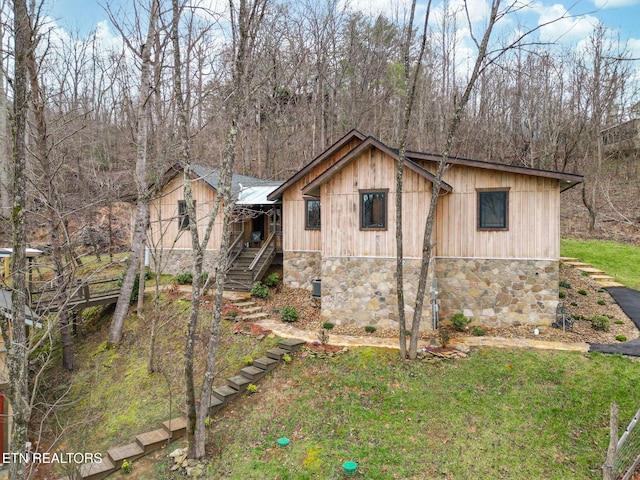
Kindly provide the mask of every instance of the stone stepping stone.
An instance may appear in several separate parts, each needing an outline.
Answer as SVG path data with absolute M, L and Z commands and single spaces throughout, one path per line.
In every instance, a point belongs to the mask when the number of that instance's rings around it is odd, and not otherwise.
M 240 309 L 252 307 L 256 306 L 256 303 L 252 301 L 244 301 L 242 302 L 234 303 L 233 305 L 236 307 Z
M 121 468 L 122 464 L 124 460 L 132 461 L 144 455 L 144 449 L 137 443 L 132 443 L 127 445 L 116 447 L 107 451 L 108 455 L 115 465 L 115 468 Z
M 137 435 L 136 440 L 144 450 L 145 454 L 158 449 L 165 445 L 169 438 L 169 434 L 164 428 L 156 430 Z
M 100 463 L 86 463 L 81 465 L 79 469 L 80 477 L 86 480 L 98 480 L 102 479 L 106 477 L 111 473 L 116 470 L 116 467 L 110 459 L 105 455 Z
M 248 315 L 250 315 L 262 312 L 262 307 L 256 306 L 255 307 L 251 307 L 241 308 L 242 313 Z
M 596 274 L 594 275 L 590 275 L 590 279 L 591 278 L 598 282 L 607 282 L 614 281 L 614 278 L 610 276 L 606 275 L 602 275 Z
M 604 274 L 604 271 L 601 270 L 593 267 L 577 267 L 577 271 L 578 270 L 582 272 L 585 272 L 591 275 L 592 274 Z
M 255 321 L 264 319 L 269 317 L 269 315 L 263 312 L 259 312 L 261 313 L 255 313 L 245 316 L 243 316 L 243 320 L 248 321 Z
M 287 339 L 279 342 L 278 347 L 289 352 L 296 352 L 302 349 L 306 344 L 305 340 L 297 339 Z
M 165 430 L 170 433 L 171 440 L 183 437 L 186 433 L 187 422 L 186 418 L 181 416 L 170 420 L 165 421 L 161 424 Z
M 242 392 L 246 391 L 247 387 L 252 381 L 245 376 L 241 375 L 237 375 L 227 379 L 227 382 L 230 387 L 242 393 Z
M 266 370 L 257 367 L 252 365 L 241 369 L 240 374 L 247 378 L 252 382 L 255 382 L 263 378 L 267 374 Z
M 279 362 L 271 358 L 265 356 L 254 360 L 253 365 L 254 366 L 268 372 L 274 369 Z

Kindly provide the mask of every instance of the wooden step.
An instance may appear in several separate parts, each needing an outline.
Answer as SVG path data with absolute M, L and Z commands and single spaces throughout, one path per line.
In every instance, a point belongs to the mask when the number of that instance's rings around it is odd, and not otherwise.
M 264 356 L 254 360 L 253 365 L 258 368 L 262 369 L 268 372 L 274 369 L 278 365 L 278 361 L 268 357 Z
M 252 381 L 245 376 L 241 375 L 237 375 L 227 379 L 227 382 L 230 387 L 242 393 L 242 392 L 246 391 L 247 387 Z
M 591 266 L 590 264 L 578 261 L 570 261 L 568 262 L 564 262 L 567 264 L 574 267 L 587 267 L 587 268 Z
M 239 391 L 227 385 L 223 386 L 217 388 L 213 390 L 213 395 L 219 399 L 225 404 L 228 403 L 239 395 Z
M 106 477 L 116 470 L 114 463 L 107 456 L 103 456 L 101 462 L 97 463 L 86 463 L 81 465 L 79 469 L 80 477 L 84 480 L 100 480 Z
M 210 405 L 209 409 L 208 414 L 209 417 L 213 417 L 217 411 L 218 412 L 225 404 L 225 402 L 214 395 L 211 395 L 210 400 Z
M 279 342 L 278 347 L 289 352 L 296 352 L 302 349 L 306 344 L 305 340 L 297 339 L 287 339 Z
M 288 349 L 287 351 L 281 348 L 275 347 L 268 350 L 267 349 L 266 356 L 268 357 L 278 361 L 282 361 L 284 355 L 289 353 Z
M 567 263 L 568 262 L 579 262 L 579 260 L 578 258 L 570 257 L 560 257 L 560 261 Z
M 137 441 L 143 449 L 145 454 L 156 450 L 160 448 L 165 445 L 169 439 L 169 434 L 164 428 L 140 434 L 135 437 Z
M 162 424 L 163 428 L 170 434 L 170 438 L 173 440 L 183 437 L 186 433 L 186 429 L 187 423 L 186 417 L 181 416 L 170 420 L 164 421 Z
M 267 373 L 265 369 L 262 369 L 252 365 L 241 369 L 240 374 L 248 379 L 253 383 L 263 378 Z
M 141 457 L 145 454 L 144 449 L 136 442 L 130 444 L 110 449 L 106 452 L 114 464 L 116 469 L 120 469 L 124 460 L 133 461 Z

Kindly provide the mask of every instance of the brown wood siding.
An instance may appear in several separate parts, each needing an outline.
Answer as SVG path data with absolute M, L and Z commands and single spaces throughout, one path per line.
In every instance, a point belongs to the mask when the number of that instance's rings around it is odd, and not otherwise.
M 367 256 L 392 257 L 396 255 L 395 229 L 395 161 L 379 150 L 373 149 L 366 152 L 345 167 L 336 175 L 321 187 L 323 226 L 322 231 L 323 255 L 328 257 Z M 426 210 L 431 193 L 431 183 L 411 170 L 405 169 L 404 197 L 404 257 L 409 258 L 418 258 L 421 254 L 424 223 L 422 219 L 426 218 Z M 386 201 L 387 209 L 387 230 L 360 230 L 360 190 L 379 190 L 389 190 Z
M 440 198 L 437 214 L 436 233 L 436 255 L 455 257 L 509 258 L 559 259 L 559 222 L 560 206 L 559 183 L 556 179 L 530 176 L 507 172 L 483 170 L 469 167 L 453 166 L 444 179 L 453 186 L 453 192 Z M 477 190 L 486 188 L 509 188 L 508 231 L 477 231 Z
M 358 144 L 360 140 L 354 140 L 341 149 L 333 156 L 315 168 L 285 191 L 282 198 L 283 211 L 282 216 L 282 246 L 285 251 L 320 251 L 322 247 L 322 233 L 326 228 L 326 216 L 329 210 L 324 204 L 324 198 L 321 203 L 321 230 L 305 230 L 305 202 L 301 190 L 302 188 L 336 162 Z
M 153 243 L 152 247 L 183 249 L 190 249 L 192 245 L 189 229 L 180 229 L 178 213 L 178 202 L 184 200 L 182 175 L 176 175 L 165 187 L 161 196 L 153 200 L 150 205 L 150 236 Z M 196 214 L 198 221 L 198 229 L 201 241 L 203 237 L 210 212 L 213 207 L 215 198 L 215 191 L 201 180 L 191 182 L 193 197 L 196 203 Z M 218 250 L 221 238 L 222 214 L 220 211 L 207 248 Z

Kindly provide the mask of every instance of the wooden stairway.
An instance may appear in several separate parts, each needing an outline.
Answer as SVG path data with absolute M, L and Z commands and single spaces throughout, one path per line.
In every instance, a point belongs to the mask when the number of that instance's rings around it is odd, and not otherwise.
M 244 248 L 229 268 L 226 279 L 225 290 L 236 291 L 250 291 L 253 283 L 260 281 L 271 264 L 275 256 L 275 247 L 269 246 L 264 252 L 263 256 L 253 269 L 249 268 L 261 250 L 258 248 Z
M 132 462 L 141 457 L 166 445 L 171 441 L 181 438 L 186 434 L 186 417 L 179 417 L 162 422 L 162 428 L 137 435 L 134 442 L 126 445 L 109 449 L 100 463 L 88 463 L 80 466 L 77 478 L 84 480 L 100 480 L 121 469 L 124 461 Z M 253 365 L 243 368 L 234 376 L 227 379 L 227 384 L 212 390 L 209 414 L 211 417 L 219 410 L 246 391 L 248 385 L 261 379 L 276 367 L 284 358 L 285 354 L 292 355 L 299 350 L 307 343 L 303 340 L 297 339 L 287 339 L 279 342 L 277 347 L 267 350 L 265 356 L 255 359 Z M 68 476 L 64 480 L 71 480 Z
M 590 264 L 582 262 L 578 258 L 565 257 L 561 257 L 560 260 L 586 275 L 600 284 L 604 287 L 624 286 L 623 285 L 615 281 L 615 278 L 607 274 L 602 270 L 592 267 Z

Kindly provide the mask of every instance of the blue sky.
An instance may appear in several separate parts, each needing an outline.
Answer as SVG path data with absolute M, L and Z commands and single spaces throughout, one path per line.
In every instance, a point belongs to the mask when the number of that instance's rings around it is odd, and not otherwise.
M 632 57 L 640 59 L 640 0 L 580 0 L 578 4 L 570 0 L 521 0 L 529 5 L 526 15 L 521 15 L 521 21 L 526 22 L 529 27 L 550 18 L 554 18 L 571 8 L 570 13 L 578 17 L 567 18 L 546 28 L 544 40 L 561 44 L 576 44 L 588 37 L 595 23 L 601 22 L 618 35 L 622 41 L 627 41 Z M 109 18 L 101 5 L 108 3 L 113 11 L 117 11 L 121 8 L 125 11 L 132 9 L 133 0 L 45 0 L 45 12 L 62 28 L 83 34 L 90 31 L 100 22 L 106 22 Z M 343 0 L 352 6 L 366 13 L 376 14 L 380 12 L 400 11 L 410 4 L 410 0 Z M 473 17 L 475 11 L 479 19 L 486 10 L 487 0 L 466 0 Z M 211 5 L 227 5 L 227 0 L 198 0 Z M 427 0 L 418 0 L 419 10 L 424 11 Z M 433 0 L 436 12 L 443 0 Z M 463 0 L 446 0 L 454 7 Z M 108 30 L 115 36 L 114 28 L 109 25 Z M 640 60 L 635 63 L 640 71 Z M 107 30 L 103 24 L 103 34 Z

